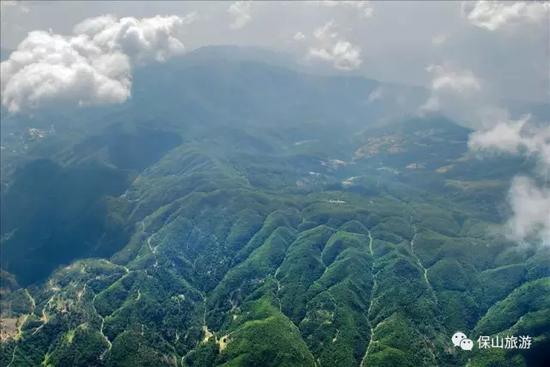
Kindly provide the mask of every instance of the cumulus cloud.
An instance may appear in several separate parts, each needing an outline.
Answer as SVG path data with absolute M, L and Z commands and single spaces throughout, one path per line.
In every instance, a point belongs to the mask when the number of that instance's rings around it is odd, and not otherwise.
M 232 16 L 233 20 L 230 26 L 233 29 L 238 29 L 242 28 L 251 21 L 252 17 L 251 12 L 251 1 L 237 1 L 232 3 L 226 11 Z
M 519 241 L 525 241 L 531 239 L 540 240 L 543 244 L 550 245 L 550 188 L 547 186 L 539 186 L 534 180 L 522 176 L 518 176 L 513 180 L 509 194 L 509 201 L 513 214 L 508 223 L 508 234 L 510 238 Z
M 434 77 L 431 84 L 431 88 L 435 91 L 446 90 L 450 90 L 454 92 L 463 93 L 480 90 L 481 86 L 479 81 L 472 71 L 464 69 L 465 70 L 455 69 L 447 66 L 437 65 L 430 65 L 427 69 L 428 72 L 433 73 Z
M 319 27 L 314 30 L 313 35 L 315 38 L 322 41 L 335 38 L 339 36 L 335 29 L 335 25 L 333 20 L 326 22 L 324 25 Z
M 362 61 L 360 57 L 360 49 L 347 41 L 337 41 L 335 44 L 327 48 L 311 48 L 309 51 L 309 56 L 313 58 L 318 58 L 322 60 L 333 62 L 334 67 L 341 70 L 352 70 L 357 68 L 361 65 Z
M 184 46 L 178 38 L 177 33 L 181 26 L 194 20 L 192 15 L 188 17 L 171 16 L 137 19 L 132 17 L 118 18 L 111 16 L 103 16 L 86 20 L 76 26 L 72 35 L 67 36 L 41 31 L 30 32 L 8 59 L 1 63 L 1 79 L 2 105 L 12 112 L 36 108 L 55 102 L 77 103 L 79 105 L 87 105 L 124 102 L 130 95 L 132 65 L 143 64 L 154 60 L 161 62 L 174 55 L 183 52 Z
M 431 74 L 432 78 L 430 85 L 430 95 L 426 102 L 420 108 L 420 113 L 441 112 L 465 124 L 470 120 L 479 118 L 477 109 L 471 107 L 479 105 L 480 99 L 484 99 L 482 84 L 480 80 L 471 70 L 459 68 L 452 65 L 445 64 L 443 65 L 431 65 L 426 68 L 426 71 Z
M 315 59 L 319 59 L 324 61 L 331 62 L 336 69 L 349 71 L 350 70 L 356 69 L 362 64 L 361 53 L 361 49 L 357 46 L 340 37 L 338 33 L 335 29 L 334 21 L 330 21 L 314 30 L 313 35 L 318 45 L 309 48 L 308 57 Z
M 2 103 L 10 112 L 17 112 L 22 109 L 35 108 L 54 101 L 61 102 L 75 101 L 80 104 L 95 103 L 121 102 L 127 99 L 130 93 L 130 68 L 128 59 L 123 53 L 102 54 L 98 49 L 96 57 L 81 54 L 78 50 L 79 46 L 74 44 L 70 38 L 39 31 L 30 33 L 8 60 L 1 63 L 1 76 Z
M 469 149 L 481 156 L 500 154 L 516 155 L 535 159 L 537 163 L 531 178 L 520 176 L 514 178 L 508 196 L 508 201 L 512 214 L 507 223 L 506 233 L 509 238 L 518 241 L 527 241 L 536 240 L 550 243 L 550 208 L 549 204 L 550 188 L 548 177 L 550 173 L 550 124 L 532 121 L 530 115 L 526 115 L 519 119 L 513 119 L 507 110 L 498 106 L 488 95 L 483 87 L 483 81 L 470 70 L 457 67 L 453 65 L 430 65 L 426 70 L 433 75 L 430 87 L 430 96 L 421 109 L 423 113 L 434 111 L 440 112 L 475 129 L 469 138 Z
M 195 20 L 196 14 L 192 13 L 184 17 L 176 16 L 157 16 L 150 18 L 137 19 L 132 17 L 118 19 L 112 16 L 106 16 L 88 19 L 74 27 L 74 34 L 86 36 L 92 44 L 106 51 L 119 50 L 136 62 L 141 63 L 148 62 L 153 60 L 163 62 L 170 56 L 180 53 L 184 50 L 184 46 L 177 36 L 178 29 L 184 24 L 188 24 Z
M 510 120 L 497 122 L 492 128 L 477 131 L 471 134 L 469 141 L 469 148 L 475 151 L 500 153 L 522 155 L 533 157 L 538 160 L 540 171 L 547 175 L 550 170 L 550 125 L 544 126 L 540 126 L 529 124 L 530 116 L 527 115 L 516 121 Z
M 373 13 L 373 9 L 369 1 L 351 1 L 345 0 L 341 1 L 329 0 L 325 0 L 318 3 L 326 7 L 341 7 L 350 9 L 358 12 L 359 15 L 365 18 L 370 18 Z
M 426 68 L 427 72 L 431 74 L 431 81 L 429 85 L 430 94 L 426 101 L 419 109 L 420 114 L 441 113 L 453 119 L 461 124 L 477 130 L 491 128 L 499 121 L 510 121 L 510 115 L 508 110 L 500 106 L 492 92 L 486 86 L 486 81 L 479 77 L 470 70 L 450 63 L 444 63 L 439 65 L 431 65 Z
M 469 147 L 474 150 L 494 150 L 518 155 L 522 140 L 521 131 L 527 119 L 523 118 L 518 121 L 502 122 L 497 123 L 494 127 L 488 130 L 478 131 L 472 134 L 469 141 Z
M 486 130 L 476 131 L 470 138 L 470 148 L 481 151 L 486 150 L 512 154 L 518 154 L 522 153 L 539 158 L 543 165 L 550 167 L 550 126 L 530 126 L 527 124 L 530 118 L 529 114 L 516 121 L 500 121 L 493 127 Z
M 486 29 L 490 31 L 495 31 L 508 25 L 527 23 L 541 23 L 547 18 L 550 11 L 550 3 L 539 1 L 521 1 L 517 2 L 503 1 L 478 1 L 476 2 L 463 2 L 462 7 L 464 17 L 472 24 L 478 27 Z
M 515 177 L 509 190 L 508 199 L 512 214 L 508 222 L 507 235 L 512 239 L 518 241 L 527 241 L 533 239 L 539 240 L 550 245 L 550 183 L 547 178 L 550 173 L 550 125 L 538 125 L 530 123 L 530 116 L 527 115 L 516 121 L 512 120 L 498 121 L 493 127 L 472 133 L 469 140 L 469 146 L 471 150 L 487 154 L 503 154 L 518 155 L 535 158 L 538 163 L 534 175 L 539 177 L 538 183 L 533 179 L 522 176 Z

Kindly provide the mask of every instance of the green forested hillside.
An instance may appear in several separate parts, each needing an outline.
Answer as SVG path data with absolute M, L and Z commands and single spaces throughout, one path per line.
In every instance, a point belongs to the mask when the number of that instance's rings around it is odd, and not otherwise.
M 6 334 L 1 343 L 0 366 L 540 366 L 548 362 L 550 293 L 550 250 L 533 243 L 520 246 L 505 239 L 498 229 L 505 217 L 502 208 L 510 177 L 533 163 L 499 158 L 482 162 L 467 154 L 467 130 L 442 117 L 396 117 L 386 122 L 381 113 L 386 105 L 366 106 L 359 94 L 373 89 L 377 82 L 357 78 L 317 77 L 262 64 L 208 62 L 200 65 L 192 58 L 150 79 L 137 75 L 133 101 L 103 113 L 84 111 L 79 117 L 90 124 L 80 129 L 71 124 L 76 116 L 56 120 L 56 132 L 32 141 L 24 134 L 34 123 L 45 129 L 52 117 L 5 122 L 2 143 L 13 152 L 3 157 L 2 198 L 2 320 Z M 505 355 L 499 351 L 469 353 L 453 347 L 450 338 L 457 329 L 472 337 L 499 334 L 531 335 L 535 340 L 532 350 Z

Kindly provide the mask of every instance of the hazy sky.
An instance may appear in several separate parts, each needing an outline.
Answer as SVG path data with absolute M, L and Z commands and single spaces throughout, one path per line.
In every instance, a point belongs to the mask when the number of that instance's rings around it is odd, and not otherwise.
M 71 34 L 73 27 L 84 19 L 109 14 L 119 17 L 131 16 L 139 18 L 163 15 L 193 16 L 193 21 L 182 29 L 178 36 L 187 51 L 206 45 L 221 44 L 252 45 L 287 51 L 304 62 L 328 63 L 341 70 L 350 70 L 375 79 L 429 86 L 435 76 L 426 69 L 431 65 L 443 65 L 458 72 L 468 71 L 481 81 L 485 94 L 497 97 L 543 101 L 549 97 L 550 13 L 546 4 L 507 3 L 491 6 L 478 2 L 368 2 L 356 1 L 339 3 L 332 1 L 308 2 L 188 2 L 92 1 L 88 2 L 66 1 L 2 1 L 1 43 L 3 48 L 15 49 L 31 30 L 45 30 L 64 35 Z
M 470 137 L 470 150 L 481 153 L 523 155 L 538 160 L 537 168 L 528 176 L 517 176 L 511 184 L 510 203 L 513 213 L 509 223 L 513 239 L 522 240 L 532 233 L 550 244 L 550 122 L 532 120 L 529 102 L 521 110 L 511 114 L 510 100 L 547 103 L 550 99 L 550 2 L 477 1 L 473 2 L 398 2 L 338 1 L 294 2 L 150 2 L 2 1 L 1 46 L 15 51 L 1 65 L 2 106 L 12 113 L 25 113 L 49 104 L 60 108 L 63 104 L 94 105 L 123 103 L 131 97 L 133 70 L 143 64 L 163 61 L 202 46 L 223 44 L 256 46 L 283 51 L 293 56 L 305 66 L 319 64 L 342 73 L 355 73 L 380 80 L 426 86 L 429 97 L 418 108 L 418 114 L 440 112 L 476 130 Z M 364 98 L 381 98 L 374 93 Z

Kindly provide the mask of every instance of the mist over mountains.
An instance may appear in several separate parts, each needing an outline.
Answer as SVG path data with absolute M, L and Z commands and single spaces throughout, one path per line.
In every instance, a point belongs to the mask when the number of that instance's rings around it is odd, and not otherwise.
M 516 175 L 530 175 L 539 165 L 538 157 L 509 153 L 481 157 L 467 146 L 473 130 L 439 112 L 418 112 L 430 95 L 430 90 L 335 73 L 307 71 L 286 55 L 260 49 L 224 46 L 203 48 L 165 61 L 137 67 L 133 70 L 131 97 L 122 104 L 41 109 L 17 115 L 2 109 L 2 190 L 1 207 L 2 325 L 1 364 L 15 366 L 293 366 L 486 366 L 491 365 L 544 366 L 550 335 L 550 250 L 535 232 L 526 234 L 521 245 L 506 235 L 506 223 L 512 214 L 508 199 L 510 183 Z M 478 350 L 467 353 L 451 347 L 450 336 L 459 329 L 470 335 L 531 335 L 534 348 L 527 350 Z

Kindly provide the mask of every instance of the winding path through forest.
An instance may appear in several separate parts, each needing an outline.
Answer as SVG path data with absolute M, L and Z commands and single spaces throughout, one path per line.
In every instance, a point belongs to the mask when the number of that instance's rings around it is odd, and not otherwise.
M 369 306 L 367 310 L 367 317 L 370 327 L 370 332 L 369 341 L 363 357 L 360 364 L 360 367 L 363 367 L 366 360 L 368 356 L 374 335 L 374 330 L 370 316 L 371 311 L 374 301 L 374 293 L 377 286 L 377 282 L 376 277 L 374 273 L 374 259 L 373 242 L 373 238 L 371 234 L 370 230 L 368 230 L 369 244 L 369 253 L 371 257 L 371 271 L 373 282 L 371 291 L 370 300 Z

